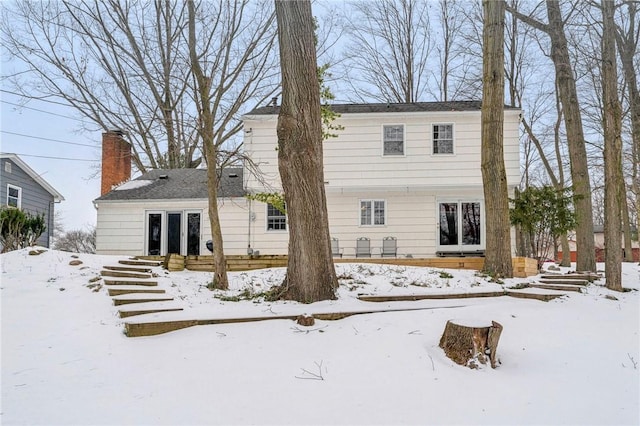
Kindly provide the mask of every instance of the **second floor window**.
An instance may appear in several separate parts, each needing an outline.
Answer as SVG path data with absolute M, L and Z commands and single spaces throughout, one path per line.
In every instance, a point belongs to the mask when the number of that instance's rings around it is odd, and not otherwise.
M 360 226 L 380 226 L 385 225 L 385 216 L 386 204 L 384 200 L 360 200 Z
M 267 231 L 287 230 L 286 215 L 271 204 L 267 204 Z
M 7 187 L 7 206 L 18 208 L 22 207 L 21 206 L 21 188 L 19 187 L 8 184 Z
M 453 135 L 453 124 L 433 124 L 433 154 L 454 154 Z
M 404 125 L 383 125 L 383 155 L 387 156 L 394 155 L 404 155 Z

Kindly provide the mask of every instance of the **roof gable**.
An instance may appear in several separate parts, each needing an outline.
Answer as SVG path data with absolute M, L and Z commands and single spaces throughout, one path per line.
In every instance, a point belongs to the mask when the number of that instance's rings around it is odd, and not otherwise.
M 9 153 L 0 153 L 0 159 L 9 159 L 17 166 L 21 169 L 28 175 L 46 191 L 53 196 L 55 202 L 64 201 L 65 198 L 54 188 L 36 172 L 21 159 L 18 155 Z

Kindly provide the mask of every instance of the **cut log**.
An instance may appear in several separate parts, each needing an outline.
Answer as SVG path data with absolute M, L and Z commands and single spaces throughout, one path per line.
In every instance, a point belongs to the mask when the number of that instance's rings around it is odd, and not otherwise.
M 485 322 L 476 322 L 472 323 L 468 321 L 450 320 L 447 323 L 439 344 L 449 358 L 458 364 L 467 366 L 471 368 L 479 368 L 478 362 L 485 365 L 488 356 L 492 369 L 496 367 L 497 359 L 497 346 L 503 326 L 493 320 L 489 325 Z

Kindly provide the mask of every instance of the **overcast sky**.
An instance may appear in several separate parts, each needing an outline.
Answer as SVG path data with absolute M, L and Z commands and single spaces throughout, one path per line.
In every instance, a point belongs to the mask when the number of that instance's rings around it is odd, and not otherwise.
M 59 192 L 64 196 L 65 200 L 55 206 L 56 211 L 61 211 L 64 230 L 83 229 L 96 224 L 96 212 L 91 201 L 100 195 L 100 176 L 97 172 L 100 164 L 100 148 L 101 132 L 77 132 L 82 124 L 78 119 L 77 113 L 71 108 L 45 101 L 31 101 L 22 108 L 19 96 L 11 95 L 11 88 L 2 82 L 0 95 L 1 113 L 0 151 L 4 153 L 15 153 Z M 3 73 L 11 65 L 3 62 Z

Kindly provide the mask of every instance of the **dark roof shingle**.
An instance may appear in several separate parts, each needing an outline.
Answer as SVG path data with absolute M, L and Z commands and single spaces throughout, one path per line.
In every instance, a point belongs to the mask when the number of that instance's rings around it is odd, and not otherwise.
M 190 199 L 208 199 L 207 182 L 207 169 L 162 169 L 150 171 L 131 181 L 129 185 L 125 184 L 124 188 L 131 187 L 131 189 L 116 189 L 96 199 L 96 201 L 129 200 Z M 218 197 L 241 197 L 245 195 L 243 184 L 243 169 L 239 167 L 231 167 L 223 169 L 218 192 Z M 136 187 L 135 183 L 142 184 Z M 143 184 L 144 180 L 149 183 Z
M 341 114 L 358 113 L 402 112 L 435 112 L 458 111 L 480 111 L 482 102 L 477 99 L 472 101 L 429 102 L 407 103 L 377 103 L 355 104 L 334 104 L 330 105 L 331 109 L 336 112 Z M 246 115 L 271 115 L 278 114 L 280 110 L 280 106 L 262 106 L 251 111 Z M 505 109 L 519 109 L 514 107 L 505 106 Z

